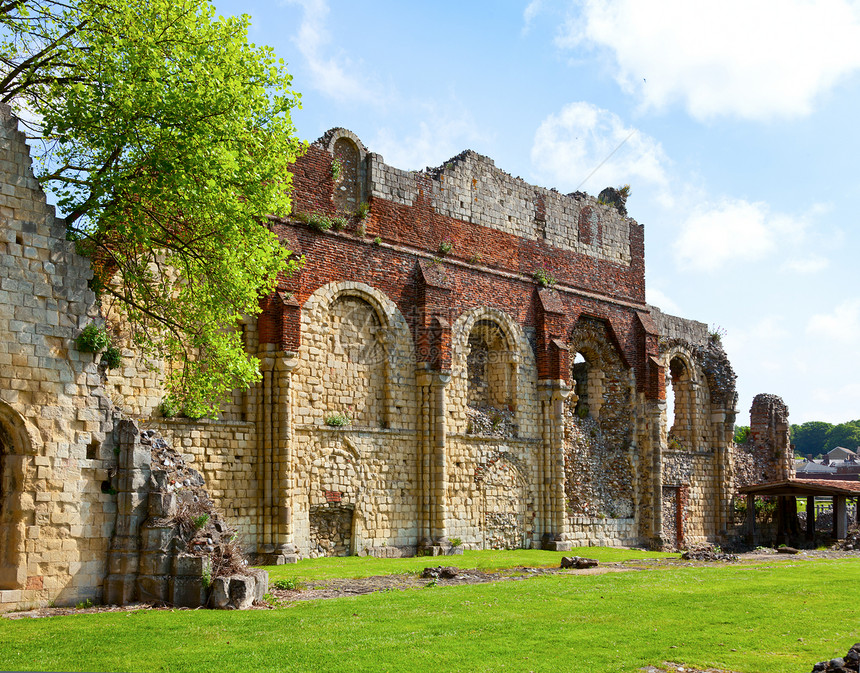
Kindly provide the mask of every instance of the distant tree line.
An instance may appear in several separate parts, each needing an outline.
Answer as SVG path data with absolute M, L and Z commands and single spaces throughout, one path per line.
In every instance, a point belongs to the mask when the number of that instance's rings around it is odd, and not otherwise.
M 833 449 L 840 446 L 855 451 L 860 445 L 860 419 L 835 424 L 819 421 L 811 421 L 801 424 L 793 424 L 790 428 L 790 437 L 795 449 L 795 456 L 804 457 L 811 455 L 815 458 L 819 458 Z M 750 439 L 750 427 L 736 425 L 734 429 L 734 443 L 739 444 L 746 444 Z
M 836 425 L 820 421 L 810 421 L 797 425 L 791 425 L 791 440 L 795 447 L 795 454 L 799 457 L 810 455 L 817 459 L 838 446 L 854 450 L 860 447 L 860 418 Z

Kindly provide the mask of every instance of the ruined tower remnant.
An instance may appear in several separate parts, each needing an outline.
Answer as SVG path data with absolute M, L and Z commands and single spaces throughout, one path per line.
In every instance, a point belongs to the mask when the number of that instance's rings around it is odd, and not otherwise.
M 750 412 L 750 442 L 759 472 L 757 476 L 759 482 L 778 482 L 794 479 L 794 467 L 793 454 L 790 444 L 790 428 L 788 420 L 788 409 L 781 397 L 771 394 L 759 394 L 753 400 Z

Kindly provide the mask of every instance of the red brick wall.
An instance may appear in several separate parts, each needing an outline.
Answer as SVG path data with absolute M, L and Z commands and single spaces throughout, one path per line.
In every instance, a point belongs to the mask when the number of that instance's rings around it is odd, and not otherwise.
M 370 201 L 371 213 L 363 222 L 353 217 L 345 231 L 319 233 L 302 224 L 288 221 L 275 222 L 274 229 L 294 252 L 305 256 L 304 270 L 282 283 L 301 305 L 321 285 L 346 280 L 363 282 L 380 290 L 396 303 L 410 325 L 416 344 L 433 338 L 431 324 L 436 316 L 453 325 L 460 313 L 480 305 L 502 310 L 524 326 L 546 331 L 537 335 L 539 361 L 547 363 L 541 375 L 551 375 L 553 359 L 542 352 L 554 337 L 566 342 L 579 315 L 584 314 L 607 320 L 625 362 L 634 368 L 639 388 L 651 397 L 660 394 L 653 369 L 646 366 L 646 358 L 655 350 L 635 313 L 644 310 L 644 245 L 642 225 L 630 224 L 631 265 L 618 264 L 548 245 L 545 241 L 519 238 L 505 232 L 440 215 L 431 207 L 424 188 L 411 207 L 377 198 Z M 295 212 L 318 212 L 335 215 L 330 153 L 313 145 L 295 165 L 293 198 Z M 558 280 L 558 299 L 564 314 L 543 320 L 543 309 L 532 274 L 542 267 Z M 267 324 L 260 341 L 273 340 L 276 334 L 284 334 L 284 347 L 298 345 L 294 325 L 268 326 L 274 312 L 268 310 L 262 321 Z M 442 270 L 448 291 L 425 288 L 418 260 Z M 454 243 L 449 255 L 441 255 L 438 247 L 443 240 Z M 433 305 L 433 295 L 445 296 L 445 306 Z M 362 223 L 367 229 L 363 239 L 355 233 Z M 576 291 L 602 295 L 601 299 L 583 296 Z M 373 244 L 377 235 L 385 245 Z M 427 256 L 440 258 L 433 263 Z

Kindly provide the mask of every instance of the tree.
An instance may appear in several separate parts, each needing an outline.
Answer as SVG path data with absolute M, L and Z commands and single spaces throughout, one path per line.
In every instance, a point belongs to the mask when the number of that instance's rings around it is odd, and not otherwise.
M 829 433 L 834 426 L 830 423 L 818 421 L 809 421 L 799 425 L 795 424 L 791 426 L 791 440 L 795 447 L 795 453 L 801 456 L 811 455 L 818 458 L 825 450 L 825 446 Z
M 104 311 L 119 313 L 131 343 L 144 353 L 168 358 L 167 383 L 173 397 L 191 416 L 214 412 L 230 389 L 248 385 L 259 376 L 257 360 L 246 356 L 236 327 L 242 316 L 259 312 L 259 296 L 273 290 L 279 274 L 291 273 L 300 261 L 291 259 L 261 217 L 289 213 L 290 164 L 301 150 L 289 114 L 299 100 L 289 87 L 291 78 L 269 48 L 258 48 L 247 41 L 248 17 L 217 19 L 208 0 L 16 0 L 0 4 L 0 57 L 5 70 L 0 77 L 0 97 L 22 111 L 30 137 L 36 141 L 35 168 L 38 180 L 56 195 L 58 206 L 65 215 L 69 235 L 91 259 L 95 273 L 93 288 L 101 297 Z
M 827 452 L 839 446 L 853 450 L 860 446 L 860 421 L 849 421 L 835 426 L 828 433 L 824 451 Z
M 745 444 L 749 441 L 750 437 L 750 426 L 741 426 L 735 425 L 733 439 L 734 443 L 738 445 Z

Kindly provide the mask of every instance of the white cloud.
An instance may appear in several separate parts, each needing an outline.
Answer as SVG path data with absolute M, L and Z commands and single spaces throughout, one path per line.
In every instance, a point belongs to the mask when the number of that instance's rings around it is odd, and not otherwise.
M 523 19 L 524 23 L 522 31 L 523 33 L 527 33 L 535 16 L 542 10 L 543 0 L 531 0 L 523 11 Z
M 351 59 L 342 55 L 334 56 L 325 54 L 331 39 L 325 24 L 329 9 L 325 0 L 286 0 L 287 4 L 298 5 L 303 9 L 303 15 L 298 34 L 293 41 L 305 59 L 313 75 L 310 84 L 327 96 L 339 102 L 356 102 L 376 104 L 383 104 L 387 98 L 380 84 L 362 75 L 358 67 Z
M 813 274 L 823 270 L 829 266 L 829 260 L 821 255 L 813 253 L 804 257 L 791 259 L 785 262 L 784 268 L 789 271 L 801 274 Z
M 674 245 L 680 267 L 712 271 L 733 262 L 760 260 L 777 249 L 778 245 L 796 243 L 802 236 L 806 225 L 804 220 L 771 213 L 767 205 L 761 202 L 751 203 L 744 200 L 724 199 L 717 203 L 705 203 L 694 209 L 682 225 L 681 233 Z
M 843 344 L 850 344 L 860 341 L 860 300 L 848 300 L 839 304 L 829 313 L 813 314 L 807 323 L 806 332 L 811 336 L 825 339 Z
M 646 284 L 646 300 L 648 304 L 658 307 L 664 312 L 673 315 L 682 315 L 683 312 L 680 306 L 667 294 L 661 289 L 653 284 Z
M 659 142 L 634 128 L 627 127 L 616 114 L 586 102 L 575 102 L 565 106 L 559 114 L 550 115 L 540 125 L 536 132 L 531 152 L 531 158 L 536 174 L 543 183 L 555 183 L 564 191 L 585 188 L 598 191 L 606 186 L 633 183 L 640 179 L 658 186 L 664 186 L 668 183 L 664 166 L 668 161 Z
M 860 8 L 848 0 L 723 0 L 719 2 L 691 2 L 687 0 L 580 0 L 578 14 L 568 18 L 555 42 L 566 49 L 589 45 L 606 51 L 611 58 L 614 77 L 625 91 L 638 97 L 645 108 L 659 109 L 679 101 L 691 115 L 701 120 L 728 114 L 755 120 L 808 115 L 818 98 L 844 78 L 860 70 Z
M 440 110 L 435 106 L 423 106 L 421 112 L 410 114 L 409 128 L 418 127 L 418 132 L 410 135 L 402 135 L 399 131 L 384 127 L 379 130 L 369 145 L 376 152 L 380 153 L 388 165 L 410 170 L 419 170 L 429 166 L 435 167 L 476 143 L 486 140 L 487 136 L 479 127 L 467 111 L 452 103 Z M 433 122 L 418 121 L 419 115 Z

